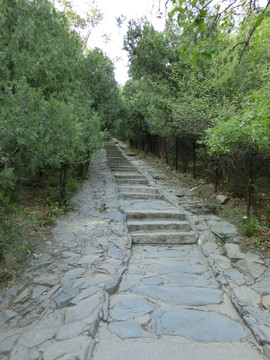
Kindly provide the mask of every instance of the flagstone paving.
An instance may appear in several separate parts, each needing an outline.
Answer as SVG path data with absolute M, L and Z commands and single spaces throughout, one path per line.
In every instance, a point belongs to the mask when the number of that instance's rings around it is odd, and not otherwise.
M 270 261 L 255 254 L 245 254 L 240 251 L 238 229 L 214 215 L 198 215 L 190 213 L 182 205 L 186 195 L 181 193 L 181 205 L 178 197 L 167 187 L 155 183 L 153 175 L 155 171 L 129 151 L 124 144 L 112 141 L 91 161 L 90 176 L 74 199 L 74 210 L 59 218 L 53 232 L 54 240 L 44 246 L 44 254 L 38 259 L 33 259 L 31 266 L 19 280 L 3 291 L 0 297 L 0 360 L 88 360 L 177 359 L 224 360 L 229 359 L 262 360 L 270 357 Z M 219 239 L 224 243 L 225 249 L 220 246 Z

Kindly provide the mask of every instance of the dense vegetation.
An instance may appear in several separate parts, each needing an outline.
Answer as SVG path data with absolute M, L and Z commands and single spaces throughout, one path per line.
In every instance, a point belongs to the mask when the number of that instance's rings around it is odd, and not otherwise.
M 86 49 L 86 41 L 78 35 L 80 29 L 94 26 L 102 15 L 94 8 L 86 20 L 73 13 L 69 1 L 58 1 L 63 10 L 57 10 L 49 0 L 1 0 L 0 5 L 0 185 L 0 257 L 3 256 L 9 245 L 13 232 L 10 222 L 18 212 L 16 204 L 23 192 L 25 185 L 40 185 L 52 174 L 52 182 L 58 182 L 59 194 L 54 199 L 60 207 L 67 201 L 67 184 L 71 174 L 83 175 L 93 151 L 101 146 L 106 129 L 117 118 L 119 111 L 119 96 L 118 89 L 114 76 L 114 67 L 110 59 L 98 49 L 90 50 Z
M 180 167 L 184 171 L 192 168 L 194 176 L 199 175 L 206 177 L 216 183 L 216 190 L 225 185 L 227 191 L 239 197 L 247 197 L 247 213 L 250 214 L 252 205 L 265 211 L 261 221 L 268 222 L 270 217 L 270 191 L 269 187 L 270 171 L 269 161 L 270 127 L 270 16 L 269 1 L 263 8 L 258 1 L 247 1 L 243 2 L 229 1 L 224 5 L 204 1 L 172 0 L 173 9 L 170 13 L 170 19 L 164 32 L 159 32 L 145 19 L 130 21 L 124 43 L 125 48 L 128 52 L 130 61 L 129 80 L 123 90 L 125 115 L 118 124 L 118 132 L 135 146 L 163 157 L 176 168 Z
M 32 195 L 36 188 L 42 188 L 41 200 L 50 208 L 49 222 L 58 209 L 68 205 L 68 192 L 77 188 L 75 176 L 83 178 L 93 151 L 101 147 L 108 130 L 138 147 L 162 157 L 175 168 L 184 171 L 192 170 L 194 177 L 203 176 L 214 182 L 217 189 L 222 187 L 239 197 L 246 197 L 248 215 L 255 208 L 260 217 L 253 223 L 260 228 L 269 225 L 270 211 L 269 167 L 270 111 L 270 19 L 269 0 L 264 6 L 258 1 L 226 1 L 227 6 L 204 0 L 171 0 L 172 9 L 165 31 L 159 32 L 145 19 L 131 20 L 123 43 L 130 60 L 129 80 L 119 93 L 111 60 L 98 49 L 89 50 L 86 46 L 92 27 L 97 25 L 103 16 L 94 7 L 84 20 L 73 12 L 70 2 L 65 0 L 56 0 L 57 9 L 50 0 L 0 0 L 0 247 L 0 261 L 12 249 L 26 250 L 18 224 L 27 217 L 27 209 L 20 205 L 20 199 L 29 187 Z M 89 28 L 85 39 L 79 36 L 80 30 Z M 54 187 L 53 192 L 48 191 L 48 185 Z

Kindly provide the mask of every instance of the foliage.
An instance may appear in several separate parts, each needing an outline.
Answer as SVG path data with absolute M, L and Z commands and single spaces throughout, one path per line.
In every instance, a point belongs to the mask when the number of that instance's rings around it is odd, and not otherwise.
M 62 2 L 65 10 L 59 11 L 47 0 L 38 0 L 31 2 L 24 0 L 5 0 L 0 3 L 1 18 L 0 57 L 0 73 L 2 81 L 0 91 L 0 198 L 10 194 L 10 190 L 18 192 L 20 185 L 26 182 L 36 181 L 37 177 L 48 168 L 53 169 L 62 173 L 62 186 L 65 186 L 64 169 L 87 164 L 93 151 L 101 145 L 103 137 L 102 131 L 114 121 L 118 113 L 119 96 L 112 63 L 100 50 L 85 51 L 85 44 L 74 29 L 96 26 L 103 16 L 94 7 L 86 19 L 82 19 L 73 10 L 69 1 Z M 62 191 L 63 197 L 66 191 Z
M 171 19 L 175 19 L 181 29 L 181 33 L 185 35 L 193 32 L 201 34 L 196 37 L 196 46 L 186 47 L 188 46 L 180 46 L 179 48 L 183 56 L 187 58 L 191 55 L 192 61 L 196 63 L 199 59 L 205 63 L 211 62 L 212 56 L 219 50 L 220 46 L 224 41 L 228 35 L 236 31 L 239 25 L 245 27 L 245 31 L 235 46 L 239 49 L 239 59 L 241 60 L 243 55 L 252 42 L 254 37 L 265 21 L 269 17 L 270 11 L 269 12 L 270 4 L 268 0 L 264 6 L 259 0 L 249 0 L 243 2 L 232 0 L 226 2 L 219 2 L 200 0 L 171 0 L 173 8 L 169 15 Z M 218 26 L 219 31 L 215 32 Z M 248 23 L 248 26 L 244 26 Z

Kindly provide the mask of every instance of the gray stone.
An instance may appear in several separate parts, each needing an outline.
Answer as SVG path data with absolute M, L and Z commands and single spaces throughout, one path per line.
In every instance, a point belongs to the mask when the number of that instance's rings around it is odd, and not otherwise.
M 246 286 L 242 286 L 234 289 L 233 288 L 233 293 L 239 304 L 240 303 L 242 305 L 247 305 L 258 304 L 261 302 L 261 298 L 255 291 L 250 288 Z
M 226 204 L 229 200 L 229 197 L 222 195 L 218 195 L 217 194 L 216 199 L 218 203 L 224 205 L 222 204 Z
M 203 253 L 205 256 L 210 256 L 208 255 L 212 254 L 220 255 L 220 250 L 217 244 L 215 243 L 210 242 L 206 242 L 206 243 L 201 244 L 201 248 Z
M 208 243 L 213 243 L 216 247 L 216 238 L 212 232 L 210 231 L 204 231 L 204 232 L 200 234 L 198 241 L 199 246 L 200 245 Z
M 18 295 L 17 295 L 14 301 L 14 303 L 17 303 L 24 302 L 30 298 L 31 294 L 31 292 L 30 288 L 26 288 Z
M 109 246 L 108 251 L 108 256 L 113 257 L 117 259 L 121 260 L 125 257 L 123 257 L 123 253 L 122 250 L 115 246 L 111 246 L 113 245 Z
M 121 291 L 129 291 L 135 287 L 141 286 L 140 285 L 140 280 L 136 277 L 127 275 L 125 280 L 123 281 L 122 282 L 119 289 Z
M 211 304 L 217 304 L 221 303 L 223 299 L 223 295 L 221 291 L 216 289 L 211 289 L 196 287 L 179 287 L 174 285 L 172 286 L 162 286 L 158 287 L 152 286 L 137 288 L 133 289 L 133 292 L 142 295 L 151 297 L 155 299 L 159 299 L 169 304 L 176 305 L 180 304 L 185 305 L 192 305 L 199 306 Z
M 119 212 L 115 212 L 117 213 L 108 213 L 107 215 L 108 219 L 109 219 L 114 222 L 119 222 L 123 221 L 123 215 Z
M 207 222 L 210 227 L 212 232 L 216 235 L 221 239 L 225 241 L 228 240 L 229 240 L 237 236 L 238 235 L 238 231 L 237 228 L 233 225 L 226 221 L 219 221 L 211 220 Z
M 199 203 L 195 202 L 196 203 L 185 203 L 181 204 L 184 209 L 193 214 L 201 214 L 216 213 L 216 206 L 212 204 L 203 203 Z M 192 196 L 195 194 L 189 193 L 184 194 L 187 196 Z
M 130 298 L 132 299 L 128 299 L 122 300 L 116 304 L 111 312 L 111 317 L 115 320 L 127 320 L 137 316 L 146 314 L 152 311 L 157 307 L 151 303 L 147 300 L 143 298 Z
M 85 360 L 91 360 L 92 358 L 93 353 L 96 345 L 96 340 L 94 339 L 93 338 L 90 342 L 90 343 L 87 353 Z
M 104 275 L 99 275 L 101 276 L 97 276 L 89 279 L 85 281 L 83 285 L 80 287 L 83 289 L 90 287 L 92 287 L 96 285 L 100 284 L 105 281 L 103 280 L 105 279 Z
M 66 309 L 65 316 L 65 323 L 69 323 L 77 321 L 84 319 L 97 312 L 98 312 L 101 307 L 103 301 L 102 297 L 99 293 L 98 295 L 94 295 L 89 298 L 86 299 L 81 301 L 76 305 L 72 307 Z
M 117 291 L 122 279 L 122 276 L 118 274 L 114 277 L 106 282 L 104 286 L 104 291 L 108 293 L 110 295 L 114 294 Z
M 48 290 L 48 288 L 44 286 L 41 285 L 33 288 L 32 297 L 34 299 L 38 297 L 46 291 Z
M 214 341 L 227 342 L 237 341 L 249 335 L 242 326 L 228 318 L 215 313 L 179 308 L 174 309 L 170 308 L 168 309 L 160 309 L 153 312 L 152 317 L 152 328 L 157 335 L 178 335 L 183 336 L 191 340 L 195 341 L 216 342 Z
M 176 191 L 175 194 L 177 197 L 183 197 L 185 195 L 184 192 L 180 191 Z
M 8 354 L 11 350 L 17 340 L 20 336 L 22 334 L 15 334 L 17 335 L 10 336 L 3 340 L 0 344 L 0 354 Z
M 263 265 L 255 263 L 252 261 L 246 258 L 247 259 L 240 260 L 235 263 L 235 267 L 239 269 L 243 274 L 251 276 L 254 279 L 256 279 L 260 277 L 264 273 L 266 268 Z
M 174 271 L 172 275 L 168 276 L 167 279 L 170 282 L 177 283 L 177 286 L 186 287 L 208 287 L 215 288 L 219 287 L 218 283 L 215 281 L 206 279 L 205 277 L 201 276 L 195 276 L 191 274 L 185 274 Z
M 160 285 L 164 283 L 164 280 L 161 278 L 157 276 L 153 277 L 150 277 L 142 279 L 142 282 L 146 285 Z
M 60 310 L 56 310 L 51 313 L 48 317 L 39 322 L 38 325 L 23 333 L 19 339 L 17 344 L 21 349 L 21 347 L 28 348 L 33 348 L 45 342 L 54 338 L 58 328 L 63 327 L 63 318 L 64 318 L 63 314 Z
M 270 277 L 267 277 L 262 280 L 255 283 L 252 287 L 253 289 L 262 295 L 270 295 Z
M 69 286 L 65 286 L 61 292 L 55 296 L 54 301 L 55 301 L 58 308 L 60 308 L 64 307 L 68 304 L 69 304 L 71 300 L 79 294 L 78 292 L 71 287 Z
M 83 257 L 78 261 L 78 265 L 90 265 L 94 263 L 97 259 L 98 259 L 100 258 L 95 255 L 88 255 Z
M 263 352 L 265 356 L 269 359 L 270 359 L 270 344 L 265 344 L 263 347 Z
M 48 266 L 53 264 L 53 262 L 43 262 L 45 263 L 41 263 L 33 266 L 25 271 L 25 273 L 27 273 L 41 269 L 41 268 L 48 267 Z
M 162 260 L 168 261 L 166 260 L 168 259 L 173 259 L 177 261 L 179 261 L 179 259 L 185 258 L 192 249 L 192 247 L 189 247 L 189 251 L 173 249 L 167 249 L 161 250 L 160 247 L 157 251 L 157 249 L 151 249 L 151 250 L 148 255 L 147 253 L 145 256 L 145 258 L 159 258 L 157 259 L 166 258 Z M 184 247 L 184 246 L 185 245 L 181 246 Z
M 99 291 L 101 291 L 98 287 L 94 286 L 93 287 L 89 287 L 81 291 L 80 291 L 79 295 L 72 299 L 71 302 L 71 303 L 75 305 L 79 303 L 81 301 L 85 299 Z
M 151 333 L 147 332 L 144 330 L 142 328 L 137 322 L 131 321 L 129 322 L 113 322 L 109 324 L 109 330 L 116 334 L 121 338 L 123 339 L 134 338 L 155 338 L 156 336 Z
M 81 360 L 85 360 L 85 355 L 87 352 L 87 350 L 91 341 L 89 337 L 87 336 L 81 336 L 83 335 L 71 339 L 65 340 L 54 343 L 46 348 L 46 349 L 43 353 L 43 360 L 54 360 L 59 359 L 65 355 L 68 354 L 68 359 L 73 359 L 72 356 L 76 356 L 73 358 Z
M 245 306 L 243 312 L 244 310 L 244 314 L 248 314 L 252 316 L 257 320 L 259 324 L 269 326 L 270 328 L 270 315 L 267 311 L 263 311 L 256 307 L 249 305 L 250 306 Z
M 80 278 L 78 279 L 73 283 L 73 287 L 75 288 L 79 288 L 80 287 L 85 283 L 85 279 L 84 278 Z
M 259 344 L 261 344 L 262 345 L 267 343 L 268 342 L 266 337 L 264 335 L 260 330 L 255 322 L 247 316 L 242 317 L 251 330 Z
M 78 277 L 84 273 L 85 273 L 86 269 L 78 267 L 70 270 L 66 272 L 64 276 L 62 277 L 61 282 L 64 283 L 69 282 L 69 281 L 74 279 Z
M 0 312 L 0 326 L 4 325 L 7 322 L 11 319 L 17 316 L 17 313 L 13 311 L 9 310 L 4 310 Z
M 145 271 L 141 270 L 133 269 L 135 270 L 128 270 L 127 274 L 130 275 L 128 274 L 135 275 L 145 275 L 146 273 Z
M 106 291 L 105 293 L 105 299 L 102 307 L 103 321 L 106 322 L 108 321 L 109 313 L 110 298 L 108 293 Z
M 71 323 L 63 326 L 57 331 L 56 336 L 56 340 L 64 340 L 76 337 L 76 336 L 80 335 L 87 326 L 84 322 L 80 321 L 76 321 L 76 322 Z
M 269 312 L 270 310 L 270 295 L 265 295 L 267 296 L 263 296 L 262 300 L 262 304 Z
M 44 277 L 35 277 L 33 281 L 35 283 L 42 285 L 55 286 L 58 282 L 59 281 L 58 276 L 54 275 L 50 275 L 48 274 Z
M 240 246 L 237 244 L 225 244 L 224 247 L 227 253 L 227 256 L 234 262 L 235 262 L 242 259 L 246 258 L 246 256 L 242 251 L 241 253 Z
M 244 285 L 246 282 L 244 277 L 243 274 L 238 271 L 234 269 L 228 269 L 230 270 L 225 270 L 223 273 L 223 275 L 230 279 L 230 280 L 234 282 L 238 285 Z
M 99 325 L 101 320 L 99 314 L 96 318 L 91 324 L 89 328 L 89 335 L 93 338 L 95 338 L 96 334 L 98 330 Z
M 208 271 L 208 269 L 206 266 L 202 265 L 196 265 L 192 266 L 188 265 L 181 265 L 181 263 L 178 265 L 174 265 L 174 264 L 160 267 L 159 270 L 164 270 L 175 271 L 179 273 L 187 273 L 198 274 L 202 274 Z M 169 265 L 171 262 L 170 260 Z

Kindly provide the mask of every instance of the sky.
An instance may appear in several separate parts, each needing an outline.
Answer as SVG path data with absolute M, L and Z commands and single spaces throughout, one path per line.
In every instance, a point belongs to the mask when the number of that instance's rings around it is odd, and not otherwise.
M 124 85 L 128 78 L 128 53 L 123 50 L 123 37 L 127 30 L 127 26 L 120 29 L 117 25 L 116 18 L 121 15 L 125 16 L 127 20 L 140 18 L 146 16 L 154 26 L 156 30 L 161 31 L 164 29 L 165 21 L 165 0 L 95 0 L 94 4 L 103 14 L 103 21 L 92 30 L 87 47 L 89 48 L 93 48 L 97 47 L 103 50 L 106 55 L 114 62 L 115 68 L 115 77 L 119 85 Z M 91 0 L 73 0 L 74 11 L 75 9 L 82 17 L 85 12 L 92 4 Z M 160 19 L 156 17 L 161 11 L 163 14 Z M 159 8 L 159 2 L 161 3 Z

